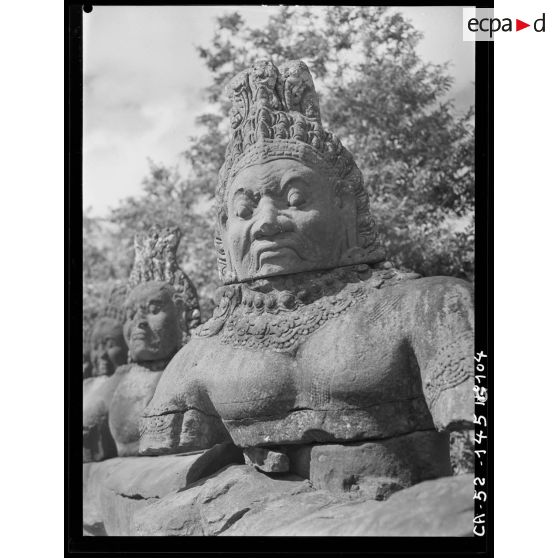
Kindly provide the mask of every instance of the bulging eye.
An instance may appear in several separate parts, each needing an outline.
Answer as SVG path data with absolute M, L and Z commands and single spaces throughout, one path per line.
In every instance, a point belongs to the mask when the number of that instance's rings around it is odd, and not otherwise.
M 237 216 L 243 219 L 248 219 L 252 216 L 253 212 L 253 211 L 252 207 L 248 204 L 244 203 L 239 203 L 241 204 L 238 204 L 235 212 Z
M 242 219 L 247 219 L 251 218 L 254 210 L 257 204 L 257 200 L 250 197 L 244 193 L 244 194 L 237 196 L 234 202 L 234 214 Z
M 296 189 L 292 189 L 289 191 L 288 198 L 288 202 L 289 206 L 296 207 L 298 207 L 305 203 L 306 200 L 304 196 L 300 190 Z
M 251 218 L 259 202 L 261 196 L 255 192 L 237 191 L 234 196 L 232 204 L 232 214 L 242 219 L 246 220 Z

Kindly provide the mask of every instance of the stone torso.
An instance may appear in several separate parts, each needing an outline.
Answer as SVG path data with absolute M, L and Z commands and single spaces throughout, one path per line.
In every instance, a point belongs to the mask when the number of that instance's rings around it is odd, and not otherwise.
M 434 429 L 432 410 L 436 395 L 450 389 L 460 389 L 472 374 L 469 365 L 472 343 L 472 316 L 470 304 L 470 288 L 466 282 L 448 278 L 405 280 L 412 277 L 373 274 L 360 281 L 350 281 L 290 312 L 265 310 L 269 297 L 256 295 L 252 303 L 254 311 L 249 311 L 250 302 L 225 303 L 171 362 L 145 415 L 148 434 L 150 451 L 156 451 L 157 439 L 164 440 L 166 448 L 181 446 L 176 434 L 182 416 L 193 410 L 208 416 L 221 417 L 235 443 L 241 447 L 382 439 L 415 431 Z M 468 419 L 468 410 L 457 409 Z
M 136 363 L 120 367 L 116 372 L 118 384 L 111 399 L 109 410 L 109 421 L 110 431 L 116 443 L 119 456 L 137 455 L 139 440 L 139 422 L 142 414 L 152 397 L 162 373 L 162 369 L 153 371 L 140 364 Z
M 238 446 L 242 446 L 366 439 L 391 436 L 419 429 L 434 428 L 422 392 L 420 374 L 405 340 L 404 323 L 397 317 L 402 295 L 397 289 L 387 291 L 366 287 L 349 285 L 335 297 L 337 304 L 326 305 L 322 299 L 305 307 L 306 320 L 300 313 L 287 317 L 285 331 L 273 320 L 278 331 L 276 336 L 243 335 L 234 316 L 218 336 L 201 341 L 194 367 L 198 376 L 208 388 L 208 395 Z M 302 325 L 296 334 L 297 321 Z

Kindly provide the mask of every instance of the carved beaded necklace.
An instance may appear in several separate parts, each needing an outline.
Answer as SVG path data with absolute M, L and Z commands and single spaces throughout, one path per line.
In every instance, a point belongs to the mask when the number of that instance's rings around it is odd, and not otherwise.
M 418 274 L 401 272 L 392 268 L 390 263 L 386 262 L 380 266 L 372 267 L 367 264 L 338 268 L 330 271 L 301 273 L 296 275 L 272 277 L 228 286 L 221 289 L 221 299 L 211 319 L 194 331 L 194 337 L 207 337 L 219 334 L 220 341 L 233 346 L 259 350 L 267 349 L 279 352 L 293 352 L 304 339 L 328 321 L 342 314 L 349 308 L 365 298 L 367 289 L 378 288 L 403 280 L 417 278 Z

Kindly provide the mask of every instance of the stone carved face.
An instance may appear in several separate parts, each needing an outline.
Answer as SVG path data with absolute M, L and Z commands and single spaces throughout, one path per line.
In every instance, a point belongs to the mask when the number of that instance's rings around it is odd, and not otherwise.
M 353 195 L 337 187 L 337 183 L 319 171 L 295 160 L 281 159 L 266 162 L 248 167 L 239 172 L 228 189 L 226 201 L 226 213 L 221 214 L 221 228 L 223 232 L 223 243 L 229 262 L 239 281 L 253 278 L 335 267 L 344 251 L 357 244 L 356 216 L 356 203 Z
M 182 335 L 179 319 L 180 311 L 180 301 L 173 298 L 172 289 L 165 282 L 152 281 L 136 286 L 128 297 L 125 304 L 127 318 L 124 327 L 124 334 L 129 350 L 131 358 L 135 362 L 160 360 L 169 358 L 180 347 Z
M 116 320 L 109 318 L 103 318 L 95 324 L 92 332 L 91 341 L 91 351 L 90 355 L 93 368 L 92 372 L 93 376 L 111 375 L 115 371 L 117 367 L 125 363 L 127 359 L 128 350 L 124 339 L 122 326 Z

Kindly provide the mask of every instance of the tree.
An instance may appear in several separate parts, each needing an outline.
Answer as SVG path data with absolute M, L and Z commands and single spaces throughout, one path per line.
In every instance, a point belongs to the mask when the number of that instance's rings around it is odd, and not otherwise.
M 89 350 L 90 335 L 96 321 L 103 316 L 112 289 L 125 283 L 129 271 L 126 254 L 122 254 L 121 244 L 118 238 L 104 220 L 92 217 L 89 211 L 85 211 L 83 217 L 83 350 L 84 356 Z

